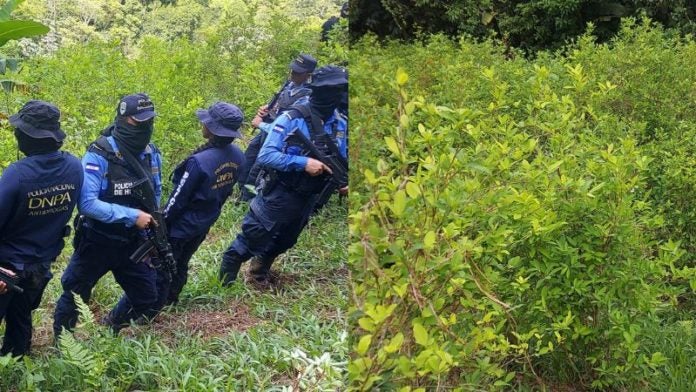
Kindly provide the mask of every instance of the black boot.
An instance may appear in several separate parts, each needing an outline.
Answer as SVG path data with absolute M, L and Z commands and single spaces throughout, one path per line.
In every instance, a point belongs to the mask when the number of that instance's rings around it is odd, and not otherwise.
M 98 323 L 106 327 L 110 330 L 113 335 L 118 335 L 121 330 L 129 325 L 127 324 L 117 324 L 114 320 L 113 310 L 104 316 Z
M 226 252 L 222 260 L 219 273 L 219 278 L 223 285 L 224 286 L 228 286 L 232 284 L 236 279 L 241 266 L 244 261 L 240 256 L 235 253 L 231 252 Z
M 254 258 L 251 262 L 248 272 L 248 282 L 260 289 L 268 289 L 273 282 L 272 281 L 270 273 L 270 270 L 273 263 L 274 259 L 266 259 Z

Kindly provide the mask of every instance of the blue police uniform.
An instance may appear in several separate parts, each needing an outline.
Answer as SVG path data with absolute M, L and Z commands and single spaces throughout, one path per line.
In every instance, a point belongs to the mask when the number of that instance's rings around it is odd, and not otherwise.
M 172 277 L 172 282 L 168 298 L 170 302 L 178 301 L 178 296 L 186 282 L 188 271 L 188 262 L 206 236 L 209 230 L 221 213 L 222 207 L 231 194 L 238 177 L 238 171 L 244 166 L 244 155 L 237 145 L 229 144 L 220 148 L 208 148 L 189 157 L 184 166 L 175 171 L 173 181 L 176 187 L 168 202 L 165 212 L 170 240 L 177 262 L 177 275 Z
M 77 321 L 77 311 L 72 292 L 77 293 L 86 303 L 89 299 L 93 288 L 101 277 L 111 270 L 116 281 L 124 290 L 136 309 L 144 311 L 156 303 L 156 274 L 154 268 L 146 263 L 133 263 L 129 258 L 141 242 L 143 235 L 134 225 L 142 207 L 131 191 L 139 178 L 123 159 L 113 136 L 103 136 L 92 144 L 83 158 L 84 182 L 78 207 L 80 212 L 86 218 L 75 244 L 75 251 L 61 279 L 64 291 L 57 303 L 54 319 L 54 332 L 57 336 L 63 328 L 72 329 Z M 162 190 L 161 171 L 161 154 L 153 144 L 149 144 L 138 158 L 148 163 L 158 205 Z M 128 322 L 127 314 L 112 312 L 111 320 L 116 325 Z
M 340 108 L 335 110 L 333 115 L 327 122 L 325 126 L 327 131 L 336 136 L 336 141 L 340 151 L 344 152 L 344 156 L 347 156 L 348 146 L 348 119 L 347 114 Z M 334 186 L 329 186 L 323 190 L 321 194 L 319 195 L 315 204 L 313 213 L 317 212 L 328 202 L 332 195 L 336 193 L 338 187 Z
M 171 276 L 171 284 L 168 276 L 162 272 L 158 273 L 157 281 L 158 301 L 151 311 L 144 314 L 149 318 L 153 318 L 166 304 L 178 301 L 178 297 L 187 280 L 190 259 L 204 240 L 210 228 L 220 216 L 224 203 L 228 199 L 237 180 L 237 172 L 244 163 L 244 155 L 238 147 L 232 144 L 221 147 L 211 147 L 193 154 L 175 169 L 172 180 L 174 185 L 174 189 L 164 210 L 165 218 L 169 232 L 168 236 L 174 258 L 177 262 L 176 274 Z M 123 296 L 116 307 L 133 313 L 132 304 L 128 297 Z
M 221 276 L 228 272 L 230 264 L 256 257 L 260 264 L 257 277 L 264 278 L 268 273 L 273 260 L 279 255 L 294 246 L 313 209 L 317 196 L 326 185 L 328 180 L 328 175 L 312 177 L 304 171 L 308 158 L 302 146 L 293 141 L 292 135 L 296 132 L 301 132 L 310 140 L 310 134 L 307 123 L 302 116 L 292 115 L 297 111 L 288 111 L 278 117 L 261 150 L 257 159 L 260 164 L 268 168 L 275 169 L 278 179 L 270 187 L 268 183 L 261 193 L 250 202 L 250 210 L 243 220 L 242 231 L 224 254 Z M 346 125 L 345 119 L 336 112 L 323 124 L 323 130 L 334 138 L 342 157 L 347 158 Z
M 4 339 L 0 355 L 11 354 L 17 356 L 29 353 L 32 334 L 32 321 L 31 312 L 39 306 L 44 289 L 51 277 L 50 267 L 65 246 L 63 238 L 69 234 L 68 222 L 77 203 L 83 180 L 79 159 L 66 152 L 57 151 L 66 135 L 60 129 L 60 111 L 51 104 L 41 101 L 29 101 L 18 113 L 10 118 L 21 150 L 28 156 L 10 165 L 0 179 L 0 267 L 14 271 L 19 279 L 18 284 L 24 291 L 20 293 L 11 291 L 0 296 L 0 322 L 4 319 L 6 323 Z
M 176 273 L 171 275 L 167 269 L 158 269 L 157 283 L 158 299 L 156 305 L 142 316 L 152 319 L 165 305 L 178 301 L 178 297 L 187 280 L 189 261 L 207 235 L 210 228 L 220 216 L 224 203 L 229 197 L 238 178 L 238 173 L 244 162 L 244 155 L 236 145 L 231 144 L 234 138 L 241 136 L 238 130 L 243 121 L 243 113 L 237 106 L 223 102 L 217 102 L 205 110 L 199 110 L 196 114 L 211 135 L 210 141 L 195 151 L 173 170 L 173 179 L 174 188 L 163 212 L 168 230 L 168 239 L 177 264 Z M 132 320 L 140 317 L 128 296 L 123 296 L 116 307 L 121 312 L 127 312 Z
M 248 185 L 254 186 L 258 175 L 260 171 L 260 166 L 256 164 L 258 154 L 268 134 L 272 128 L 272 124 L 277 116 L 271 116 L 270 122 L 263 121 L 259 125 L 260 132 L 251 140 L 245 151 L 245 163 L 243 171 L 240 174 L 240 185 L 242 200 L 245 201 L 251 200 L 254 195 L 245 187 Z M 293 104 L 299 104 L 307 101 L 310 93 L 306 83 L 297 85 L 291 81 L 287 81 L 278 93 L 279 97 L 274 106 L 271 110 L 278 114 L 287 109 Z
M 251 200 L 254 195 L 246 187 L 255 185 L 256 179 L 259 173 L 260 169 L 259 165 L 255 165 L 256 160 L 261 147 L 265 140 L 266 134 L 270 131 L 272 122 L 276 119 L 277 115 L 281 113 L 295 103 L 302 99 L 306 99 L 310 92 L 308 88 L 308 83 L 297 84 L 288 79 L 275 95 L 272 101 L 272 107 L 268 107 L 268 114 L 259 125 L 260 132 L 251 140 L 245 151 L 245 163 L 244 168 L 240 173 L 239 184 L 241 191 L 241 200 L 246 201 Z M 313 72 L 318 62 L 312 56 L 305 54 L 301 54 L 290 63 L 290 68 L 294 73 L 305 74 Z
M 39 306 L 44 289 L 51 277 L 50 265 L 62 251 L 64 244 L 63 237 L 67 235 L 66 226 L 77 202 L 82 183 L 82 173 L 79 160 L 66 152 L 55 151 L 47 154 L 36 155 L 25 158 L 9 166 L 0 179 L 0 262 L 0 266 L 12 270 L 20 277 L 19 286 L 25 290 L 23 294 L 11 292 L 0 296 L 0 321 L 4 318 L 6 322 L 5 336 L 0 355 L 8 354 L 21 355 L 29 351 L 31 341 L 32 329 L 31 311 Z

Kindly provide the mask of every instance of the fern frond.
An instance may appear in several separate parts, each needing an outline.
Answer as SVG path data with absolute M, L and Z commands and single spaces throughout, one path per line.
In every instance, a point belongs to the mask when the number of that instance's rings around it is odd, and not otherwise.
M 82 320 L 82 327 L 89 332 L 93 332 L 96 328 L 96 324 L 95 320 L 94 315 L 89 307 L 82 299 L 79 295 L 73 293 L 76 305 L 78 309 L 80 319 Z

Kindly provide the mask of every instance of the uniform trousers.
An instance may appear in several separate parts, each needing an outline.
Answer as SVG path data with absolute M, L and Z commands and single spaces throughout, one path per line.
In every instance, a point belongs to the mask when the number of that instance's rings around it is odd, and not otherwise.
M 139 243 L 136 239 L 126 243 L 94 241 L 86 232 L 85 238 L 81 240 L 62 277 L 61 282 L 64 291 L 57 303 L 54 318 L 54 332 L 57 337 L 64 328 L 72 330 L 76 323 L 78 316 L 77 308 L 73 296 L 73 292 L 79 295 L 84 302 L 88 302 L 93 288 L 101 277 L 110 271 L 136 310 L 143 314 L 154 307 L 157 301 L 156 282 L 157 275 L 155 269 L 147 263 L 135 263 L 128 258 L 137 248 Z M 116 308 L 109 314 L 109 320 L 112 326 L 127 325 L 130 320 L 128 312 Z
M 10 353 L 14 356 L 21 356 L 29 353 L 32 339 L 32 311 L 39 307 L 44 290 L 52 276 L 48 264 L 26 266 L 26 270 L 18 271 L 11 265 L 0 265 L 2 267 L 13 271 L 19 278 L 17 285 L 25 291 L 21 294 L 11 290 L 0 296 L 0 322 L 5 321 L 5 333 L 2 346 L 0 350 L 0 356 Z
M 157 289 L 157 300 L 153 306 L 147 309 L 142 313 L 135 308 L 127 295 L 122 296 L 115 308 L 114 314 L 125 314 L 128 316 L 122 318 L 129 320 L 137 320 L 143 317 L 147 320 L 151 320 L 167 305 L 178 301 L 178 298 L 187 280 L 190 259 L 197 250 L 205 238 L 208 233 L 205 233 L 189 239 L 169 238 L 173 256 L 177 263 L 176 274 L 172 274 L 164 265 L 157 269 L 156 287 Z
M 249 211 L 242 222 L 242 230 L 227 250 L 223 256 L 223 271 L 229 264 L 243 262 L 253 257 L 259 258 L 263 265 L 256 278 L 261 279 L 266 277 L 275 258 L 295 245 L 313 210 L 317 195 L 313 194 L 303 194 L 296 192 L 282 184 L 278 184 L 267 194 L 258 195 L 252 200 Z

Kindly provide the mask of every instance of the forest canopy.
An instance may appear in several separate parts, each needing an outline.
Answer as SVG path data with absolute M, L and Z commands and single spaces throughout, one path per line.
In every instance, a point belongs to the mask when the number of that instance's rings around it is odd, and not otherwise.
M 351 18 L 350 31 L 352 38 L 356 39 L 370 32 L 382 37 L 410 39 L 429 33 L 444 33 L 452 36 L 465 34 L 475 38 L 493 37 L 502 41 L 505 45 L 530 50 L 559 48 L 569 40 L 582 34 L 590 22 L 594 27 L 594 35 L 600 40 L 605 40 L 615 35 L 619 30 L 619 22 L 622 17 L 645 15 L 667 27 L 685 34 L 693 34 L 696 30 L 696 3 L 688 0 L 661 1 L 643 0 L 618 0 L 612 1 L 590 0 L 490 0 L 477 1 L 467 0 L 445 1 L 423 0 L 385 0 L 377 1 L 355 0 L 351 2 Z

